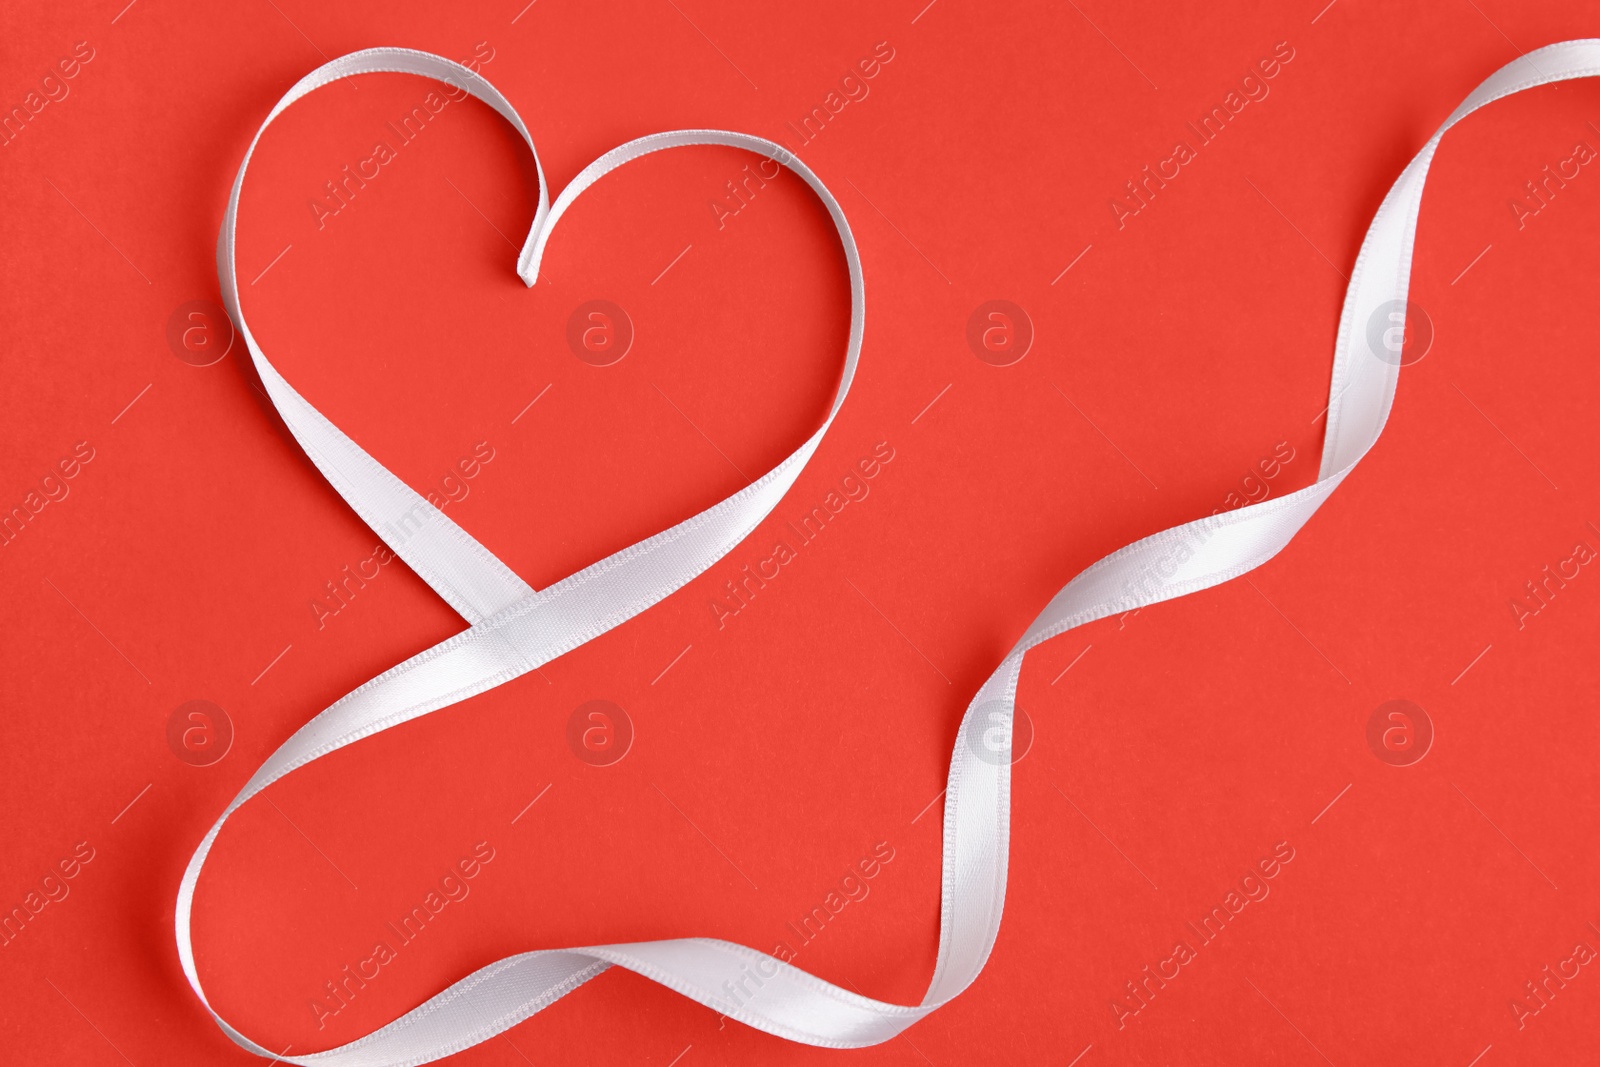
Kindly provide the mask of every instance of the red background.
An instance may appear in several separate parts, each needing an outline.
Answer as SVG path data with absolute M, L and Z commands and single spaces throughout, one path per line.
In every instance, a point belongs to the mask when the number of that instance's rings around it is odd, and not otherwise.
M 861 243 L 869 300 L 861 373 L 841 417 L 792 492 L 750 541 L 670 600 L 537 673 L 317 762 L 240 811 L 214 851 L 195 910 L 200 969 L 221 1012 L 264 1044 L 308 1053 L 359 1037 L 492 958 L 532 948 L 702 934 L 770 948 L 881 841 L 895 857 L 796 962 L 871 996 L 914 1003 L 934 966 L 943 781 L 963 705 L 1049 595 L 1095 558 L 1139 536 L 1219 509 L 1281 441 L 1294 449 L 1273 496 L 1314 477 L 1336 318 L 1361 234 L 1397 171 L 1473 85 L 1522 50 L 1600 31 L 1600 6 L 1567 2 L 1076 4 L 836 3 L 791 10 L 707 0 L 633 5 L 111 2 L 11 10 L 0 46 L 7 109 L 84 40 L 95 56 L 1 152 L 4 400 L 0 505 L 10 510 L 81 440 L 95 456 L 0 555 L 4 683 L 1 905 L 10 910 L 83 840 L 95 857 L 0 953 L 0 1040 L 7 1063 L 247 1064 L 186 989 L 172 945 L 171 904 L 191 848 L 263 757 L 336 697 L 463 625 L 397 562 L 319 629 L 309 602 L 377 543 L 282 431 L 238 346 L 206 368 L 177 359 L 165 336 L 175 308 L 218 297 L 212 250 L 228 187 L 249 137 L 276 97 L 326 57 L 385 43 L 471 56 L 525 116 L 555 190 L 604 149 L 655 130 L 714 125 L 789 141 L 840 197 Z M 1593 1059 L 1600 981 L 1587 966 L 1534 1013 L 1524 984 L 1600 938 L 1595 698 L 1600 576 L 1587 566 L 1520 628 L 1510 600 L 1581 542 L 1600 549 L 1600 453 L 1593 439 L 1600 179 L 1588 165 L 1521 228 L 1508 202 L 1581 142 L 1600 149 L 1600 83 L 1525 92 L 1470 119 L 1443 142 L 1423 206 L 1412 292 L 1437 332 L 1427 357 L 1407 370 L 1384 441 L 1286 553 L 1245 580 L 1066 635 L 1030 654 L 1020 697 L 1038 737 L 1016 768 L 1009 908 L 989 969 L 961 999 L 888 1044 L 853 1054 L 789 1045 L 616 970 L 454 1063 L 623 1063 L 1544 1064 Z M 512 270 L 534 208 L 533 165 L 507 126 L 477 102 L 453 104 L 320 230 L 307 203 L 432 87 L 407 76 L 376 76 L 322 90 L 281 118 L 259 150 L 241 210 L 240 272 L 253 328 L 280 371 L 338 424 L 418 490 L 429 491 L 480 441 L 496 453 L 448 512 L 538 587 L 718 501 L 791 450 L 824 414 L 844 343 L 848 296 L 836 242 L 810 193 L 786 175 L 720 227 L 709 205 L 751 156 L 705 148 L 652 156 L 602 181 L 559 225 L 533 292 Z M 308 1003 L 480 840 L 496 849 L 471 890 L 320 1031 Z M 880 441 L 896 456 L 824 534 L 719 630 L 711 599 Z M 1295 50 L 1270 89 L 1120 230 L 1109 200 L 1281 42 Z M 1112 1002 L 1281 841 L 1295 851 L 1270 888 L 1122 1027 Z M 638 336 L 623 361 L 598 369 L 567 350 L 566 318 L 591 298 L 626 308 Z M 624 707 L 637 735 L 621 763 L 592 768 L 567 748 L 567 717 L 593 698 Z M 990 298 L 1024 307 L 1037 334 L 1024 360 L 995 368 L 967 348 L 967 317 Z M 190 767 L 167 747 L 168 717 L 195 698 L 225 708 L 237 735 L 220 763 Z M 1367 720 L 1391 698 L 1422 706 L 1437 735 L 1420 763 L 1391 766 L 1367 746 Z M 895 57 L 808 146 L 789 129 L 882 41 Z

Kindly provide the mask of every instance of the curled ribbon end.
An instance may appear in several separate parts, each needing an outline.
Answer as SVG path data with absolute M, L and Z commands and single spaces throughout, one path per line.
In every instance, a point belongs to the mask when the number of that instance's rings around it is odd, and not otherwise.
M 517 264 L 517 275 L 529 289 L 533 288 L 538 279 L 540 262 L 542 258 L 541 251 L 537 243 L 540 220 L 536 220 L 535 225 L 518 257 Z
M 552 222 L 547 192 L 545 188 L 542 169 L 540 173 L 539 205 L 528 235 L 518 255 L 517 273 L 527 287 L 532 289 L 538 280 L 540 264 L 549 228 Z

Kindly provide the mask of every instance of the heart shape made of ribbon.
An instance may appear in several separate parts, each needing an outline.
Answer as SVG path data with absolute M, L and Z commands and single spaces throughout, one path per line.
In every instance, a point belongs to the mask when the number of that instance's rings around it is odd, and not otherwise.
M 858 250 L 841 207 L 816 174 L 779 144 L 747 134 L 697 129 L 652 135 L 615 148 L 587 166 L 551 204 L 539 169 L 539 205 L 516 271 L 531 287 L 552 228 L 578 195 L 610 170 L 652 152 L 685 145 L 724 145 L 762 153 L 788 167 L 818 194 L 838 229 L 850 275 L 851 317 L 843 374 L 823 425 L 764 477 L 705 511 L 538 591 L 347 437 L 295 391 L 269 363 L 243 319 L 234 262 L 236 218 L 246 168 L 266 126 L 300 97 L 334 80 L 365 73 L 406 72 L 446 82 L 494 107 L 534 150 L 530 133 L 508 100 L 473 70 L 433 54 L 400 48 L 366 49 L 329 62 L 298 81 L 268 113 L 239 166 L 218 241 L 218 267 L 224 301 L 273 403 L 309 457 L 364 521 L 468 622 L 470 628 L 368 681 L 307 722 L 269 757 L 234 797 L 195 850 L 179 884 L 174 931 L 182 969 L 195 993 L 224 1032 L 242 1047 L 277 1062 L 345 1067 L 411 1067 L 466 1049 L 523 1021 L 612 965 L 630 969 L 738 1021 L 793 1041 L 843 1049 L 882 1043 L 956 997 L 979 976 L 995 943 L 1004 906 L 1010 826 L 1009 732 L 1023 657 L 1035 646 L 1081 624 L 1215 586 L 1261 565 L 1282 550 L 1380 437 L 1393 401 L 1402 360 L 1369 340 L 1373 320 L 1403 330 L 1416 221 L 1428 169 L 1443 133 L 1479 107 L 1526 88 L 1600 74 L 1600 39 L 1558 43 L 1529 53 L 1489 76 L 1441 125 L 1392 185 L 1363 240 L 1343 305 L 1336 341 L 1323 453 L 1317 481 L 1296 492 L 1168 529 L 1128 545 L 1083 570 L 1049 602 L 969 703 L 954 747 L 944 805 L 940 942 L 934 975 L 919 1005 L 892 1005 L 838 987 L 756 950 L 720 939 L 692 938 L 523 952 L 486 965 L 376 1032 L 334 1049 L 293 1056 L 274 1053 L 231 1027 L 207 1001 L 196 966 L 191 929 L 193 899 L 206 857 L 228 817 L 268 785 L 331 751 L 495 687 L 581 645 L 657 603 L 707 569 L 753 531 L 790 488 L 838 413 L 854 378 L 863 340 L 864 284 Z

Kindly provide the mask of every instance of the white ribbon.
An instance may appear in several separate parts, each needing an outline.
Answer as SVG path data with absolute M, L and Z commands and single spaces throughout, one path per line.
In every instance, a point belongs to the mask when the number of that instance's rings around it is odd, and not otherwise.
M 645 610 L 702 573 L 753 531 L 793 484 L 840 409 L 855 374 L 863 334 L 864 288 L 856 244 L 838 202 L 810 169 L 774 142 L 740 133 L 700 130 L 657 134 L 620 146 L 586 167 L 551 205 L 540 168 L 538 211 L 518 261 L 518 274 L 531 287 L 552 227 L 580 193 L 610 170 L 653 151 L 684 145 L 729 145 L 775 157 L 808 183 L 827 207 L 841 237 L 850 277 L 851 321 L 843 375 L 825 421 L 796 451 L 758 481 L 700 514 L 538 592 L 336 428 L 279 375 L 256 343 L 242 315 L 234 262 L 236 217 L 246 167 L 267 125 L 302 95 L 339 78 L 371 72 L 415 73 L 450 83 L 493 106 L 534 147 L 527 129 L 508 101 L 481 76 L 438 55 L 396 48 L 369 49 L 336 59 L 303 78 L 274 106 L 251 143 L 233 185 L 219 240 L 218 265 L 223 297 L 272 400 L 306 453 L 358 514 L 471 625 L 469 629 L 374 678 L 312 719 L 266 759 L 197 846 L 180 883 L 175 912 L 176 948 L 189 983 L 223 1031 L 249 1051 L 289 1063 L 349 1067 L 410 1067 L 460 1051 L 514 1026 L 612 965 L 624 966 L 740 1022 L 794 1041 L 840 1049 L 883 1043 L 964 991 L 983 968 L 998 933 L 1007 879 L 1010 759 L 981 736 L 999 721 L 1008 732 L 1024 654 L 1036 645 L 1084 623 L 1210 587 L 1257 568 L 1280 551 L 1376 442 L 1388 417 L 1398 379 L 1398 358 L 1369 346 L 1367 323 L 1392 305 L 1403 320 L 1417 216 L 1428 167 L 1442 135 L 1461 118 L 1489 102 L 1533 86 L 1600 74 L 1600 39 L 1544 47 L 1498 70 L 1462 102 L 1395 181 L 1366 234 L 1347 291 L 1337 336 L 1323 456 L 1316 483 L 1286 496 L 1171 528 L 1122 548 L 1085 569 L 1052 599 L 972 699 L 954 747 L 945 802 L 940 945 L 934 976 L 920 1004 L 905 1007 L 860 996 L 747 947 L 716 939 L 681 939 L 524 952 L 485 966 L 388 1025 L 351 1043 L 320 1053 L 281 1057 L 237 1031 L 205 999 L 190 937 L 193 896 L 206 857 L 229 815 L 268 785 L 337 748 L 483 692 L 532 670 Z

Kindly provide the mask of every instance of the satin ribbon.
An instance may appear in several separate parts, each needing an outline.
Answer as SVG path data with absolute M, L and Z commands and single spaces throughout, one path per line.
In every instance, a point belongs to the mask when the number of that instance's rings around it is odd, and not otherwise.
M 299 81 L 270 111 L 245 154 L 232 188 L 217 249 L 223 299 L 274 404 L 310 459 L 369 526 L 470 624 L 468 629 L 370 680 L 310 720 L 271 755 L 224 810 L 194 852 L 180 883 L 174 918 L 178 955 L 193 990 L 229 1038 L 258 1055 L 296 1064 L 348 1067 L 410 1067 L 457 1052 L 509 1029 L 611 966 L 624 966 L 742 1023 L 794 1041 L 840 1049 L 883 1043 L 960 994 L 980 973 L 997 937 L 1006 887 L 1009 834 L 1010 759 L 992 746 L 997 722 L 1007 734 L 1024 657 L 1031 648 L 1076 626 L 1217 585 L 1261 565 L 1282 550 L 1379 438 L 1392 404 L 1400 370 L 1394 353 L 1371 348 L 1367 325 L 1374 315 L 1404 314 L 1417 216 L 1428 167 L 1444 132 L 1476 108 L 1523 89 L 1600 73 L 1600 39 L 1540 48 L 1489 76 L 1448 118 L 1392 185 L 1366 234 L 1350 280 L 1338 328 L 1321 466 L 1315 483 L 1292 494 L 1174 527 L 1124 547 L 1083 570 L 1050 601 L 971 700 L 954 747 L 945 798 L 939 951 L 932 980 L 920 1004 L 901 1006 L 861 996 L 745 946 L 713 938 L 678 939 L 523 952 L 485 966 L 363 1039 L 321 1053 L 278 1055 L 231 1027 L 205 999 L 190 934 L 193 897 L 206 857 L 229 816 L 268 785 L 331 751 L 515 679 L 640 613 L 702 573 L 753 531 L 789 489 L 833 422 L 853 381 L 863 336 L 864 290 L 859 254 L 842 209 L 815 173 L 775 142 L 743 134 L 702 129 L 652 135 L 611 150 L 584 169 L 551 205 L 538 159 L 539 206 L 516 269 L 531 287 L 552 229 L 577 196 L 610 170 L 653 151 L 696 144 L 733 146 L 776 158 L 804 180 L 824 203 L 840 235 L 849 273 L 852 311 L 843 374 L 825 421 L 799 448 L 755 483 L 698 515 L 538 591 L 342 433 L 278 375 L 256 342 L 243 317 L 235 268 L 236 217 L 246 169 L 265 128 L 296 100 L 330 81 L 367 72 L 411 73 L 451 83 L 497 110 L 535 151 L 528 130 L 505 97 L 470 69 L 429 53 L 393 48 L 366 49 L 327 63 Z

